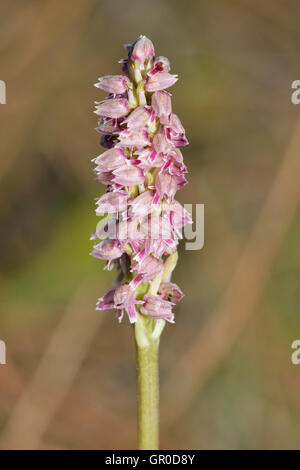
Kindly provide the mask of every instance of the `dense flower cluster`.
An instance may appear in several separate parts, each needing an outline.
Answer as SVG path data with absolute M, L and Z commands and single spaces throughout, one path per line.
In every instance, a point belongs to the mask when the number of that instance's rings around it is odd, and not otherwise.
M 177 76 L 170 74 L 170 65 L 167 58 L 155 55 L 153 44 L 147 37 L 141 36 L 133 44 L 125 46 L 129 58 L 121 60 L 124 75 L 108 76 L 101 77 L 95 86 L 109 93 L 105 100 L 96 103 L 96 114 L 100 116 L 97 129 L 101 136 L 101 143 L 107 150 L 92 161 L 96 164 L 95 172 L 97 181 L 107 186 L 105 194 L 97 200 L 96 214 L 104 216 L 92 238 L 97 241 L 91 254 L 96 258 L 107 261 L 106 266 L 110 270 L 114 265 L 118 268 L 119 274 L 114 287 L 97 301 L 97 310 L 113 309 L 117 311 L 120 319 L 127 313 L 131 323 L 137 322 L 138 315 L 174 322 L 172 307 L 184 297 L 178 286 L 169 281 L 177 260 L 177 247 L 183 226 L 191 222 L 189 214 L 174 197 L 177 191 L 187 183 L 185 176 L 186 171 L 180 147 L 188 144 L 183 127 L 177 115 L 172 112 L 171 96 L 167 89 L 177 81 Z M 114 226 L 113 236 L 109 229 Z

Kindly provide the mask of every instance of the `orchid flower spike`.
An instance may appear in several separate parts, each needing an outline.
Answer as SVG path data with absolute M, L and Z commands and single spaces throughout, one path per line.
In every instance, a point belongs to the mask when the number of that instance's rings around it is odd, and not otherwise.
M 175 84 L 178 76 L 170 73 L 170 61 L 161 55 L 156 57 L 153 43 L 146 36 L 140 36 L 134 43 L 125 46 L 129 57 L 121 60 L 124 74 L 102 76 L 94 86 L 109 93 L 106 99 L 96 102 L 96 113 L 99 117 L 98 130 L 101 135 L 101 142 L 107 150 L 94 159 L 96 180 L 105 186 L 106 191 L 97 201 L 96 215 L 102 215 L 101 227 L 92 237 L 96 242 L 90 255 L 106 262 L 106 267 L 117 267 L 119 272 L 115 285 L 97 302 L 97 309 L 102 310 L 110 309 L 115 310 L 119 319 L 126 313 L 131 323 L 141 325 L 140 334 L 136 333 L 137 339 L 144 340 L 143 336 L 160 334 L 166 321 L 174 323 L 173 306 L 182 299 L 183 294 L 178 286 L 170 281 L 172 272 L 177 262 L 177 247 L 182 227 L 191 221 L 189 215 L 175 199 L 176 192 L 187 183 L 185 178 L 186 168 L 179 148 L 188 144 L 183 127 L 177 115 L 173 113 L 169 88 Z M 112 220 L 117 228 L 112 235 L 107 232 Z

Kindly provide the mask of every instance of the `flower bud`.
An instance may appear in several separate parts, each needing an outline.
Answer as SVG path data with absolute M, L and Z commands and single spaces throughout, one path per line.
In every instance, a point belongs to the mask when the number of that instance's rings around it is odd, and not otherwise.
M 143 64 L 150 59 L 154 58 L 155 52 L 153 44 L 150 39 L 149 39 L 145 36 L 140 36 L 132 45 L 129 54 L 129 59 L 133 62 L 137 61 L 141 64 Z

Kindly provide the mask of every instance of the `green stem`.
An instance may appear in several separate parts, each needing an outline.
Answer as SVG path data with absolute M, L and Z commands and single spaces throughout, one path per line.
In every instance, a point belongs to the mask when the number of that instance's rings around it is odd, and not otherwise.
M 138 450 L 158 450 L 159 432 L 159 394 L 158 371 L 158 353 L 159 339 L 151 342 L 149 346 L 145 347 L 140 347 L 137 343 L 136 347 L 137 365 L 138 406 Z

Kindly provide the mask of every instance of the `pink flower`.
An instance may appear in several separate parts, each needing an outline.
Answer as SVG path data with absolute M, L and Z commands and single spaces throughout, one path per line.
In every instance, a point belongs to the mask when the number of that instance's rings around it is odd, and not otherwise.
M 152 70 L 147 74 L 149 75 L 153 75 L 158 72 L 164 71 L 165 72 L 169 72 L 170 70 L 170 64 L 169 60 L 165 57 L 161 56 L 157 56 L 154 61 L 154 65 L 153 70 Z
M 144 237 L 143 227 L 140 223 L 138 219 L 135 219 L 129 218 L 125 220 L 123 220 L 118 222 L 116 228 L 116 234 L 118 239 L 125 242 L 138 241 L 142 240 L 145 236 Z
M 191 217 L 188 211 L 178 202 L 178 201 L 174 200 L 169 202 L 163 202 L 162 207 L 162 211 L 164 216 L 166 216 L 172 226 L 177 229 L 180 229 L 186 225 L 192 223 Z
M 154 75 L 150 76 L 147 77 L 146 82 L 145 89 L 149 92 L 153 92 L 163 90 L 170 87 L 175 84 L 178 79 L 178 75 L 172 75 L 167 72 L 159 72 Z
M 157 176 L 156 180 L 156 184 L 155 186 L 157 191 L 160 196 L 169 199 L 173 199 L 177 191 L 178 187 L 178 183 L 177 178 L 173 176 L 168 173 L 161 173 Z
M 98 168 L 94 171 L 97 173 L 96 180 L 96 181 L 100 183 L 108 186 L 112 184 L 111 183 L 113 178 L 113 173 L 110 171 L 101 171 L 98 166 Z
M 169 117 L 172 111 L 172 108 L 170 94 L 164 90 L 162 91 L 157 91 L 153 93 L 152 98 L 152 107 L 156 115 L 160 118 L 160 122 L 163 124 L 168 124 L 169 122 Z
M 124 98 L 117 98 L 113 99 L 109 99 L 96 103 L 96 109 L 95 113 L 101 116 L 113 118 L 120 118 L 126 116 L 130 110 L 128 100 Z
M 118 240 L 109 239 L 105 239 L 98 244 L 94 246 L 94 248 L 91 254 L 93 257 L 104 260 L 113 260 L 118 258 L 122 255 L 123 251 Z
M 149 110 L 145 106 L 141 106 L 132 111 L 129 115 L 124 121 L 127 125 L 128 129 L 134 129 L 141 128 L 145 127 L 148 122 L 149 122 L 150 114 L 151 114 Z
M 122 147 L 126 146 L 131 147 L 141 147 L 146 146 L 151 144 L 149 137 L 149 133 L 145 127 L 144 128 L 132 129 L 122 131 L 119 135 L 118 141 L 118 146 L 122 146 Z
M 134 265 L 133 271 L 139 273 L 137 274 L 142 274 L 144 282 L 145 281 L 150 280 L 154 278 L 163 268 L 163 263 L 153 256 L 150 256 L 152 255 L 144 257 L 135 267 Z
M 137 314 L 135 305 L 144 303 L 141 301 L 136 301 L 136 293 L 134 288 L 129 284 L 123 284 L 115 290 L 114 295 L 114 308 L 120 311 L 119 320 L 121 320 L 124 314 L 124 311 L 126 311 L 129 317 L 130 323 L 135 323 L 137 319 Z
M 123 186 L 129 186 L 137 184 L 142 184 L 144 181 L 144 175 L 142 170 L 136 166 L 132 165 L 125 164 L 120 167 L 114 170 L 113 173 L 114 176 L 112 180 L 115 183 L 117 183 Z
M 165 300 L 167 300 L 175 304 L 179 303 L 184 296 L 184 295 L 180 289 L 176 284 L 169 282 L 165 282 L 160 286 L 159 291 Z
M 182 165 L 183 165 L 183 157 L 181 152 L 179 148 L 174 147 L 173 146 L 171 150 L 168 154 L 168 157 L 173 158 L 171 159 L 177 163 L 177 164 Z M 186 172 L 186 169 L 185 170 Z
M 144 304 L 140 309 L 141 313 L 149 317 L 156 319 L 164 319 L 172 323 L 174 322 L 174 315 L 172 312 L 172 303 L 168 301 L 163 299 L 158 295 L 148 294 L 144 296 Z
M 112 289 L 110 289 L 102 298 L 98 299 L 96 306 L 96 309 L 99 310 L 110 310 L 114 308 L 114 296 L 116 289 L 114 288 Z
M 109 134 L 111 135 L 118 134 L 121 130 L 117 119 L 103 117 L 99 119 L 98 127 L 97 125 L 96 130 L 101 134 Z
M 110 214 L 113 213 L 117 213 L 123 211 L 127 209 L 127 193 L 124 191 L 118 191 L 116 192 L 110 192 L 106 193 L 97 200 L 97 204 L 98 206 L 96 210 L 96 215 L 103 215 L 106 213 Z
M 135 155 L 137 156 L 139 163 L 139 167 L 146 171 L 147 171 L 153 167 L 153 166 L 152 162 L 150 158 L 153 151 L 151 147 L 147 147 L 143 148 L 144 147 L 140 147 L 135 151 Z
M 165 130 L 166 136 L 169 142 L 176 146 L 184 146 L 188 145 L 188 142 L 185 135 L 185 131 L 177 115 L 176 115 L 172 113 L 169 119 L 169 123 L 166 125 Z
M 146 255 L 151 254 L 155 255 L 158 259 L 159 258 L 164 254 L 171 254 L 175 252 L 177 247 L 177 241 L 170 239 L 164 239 L 160 238 L 160 239 L 147 238 L 144 243 L 145 248 L 144 248 Z
M 106 75 L 108 76 L 100 77 L 98 80 L 100 81 L 95 84 L 96 87 L 105 91 L 109 93 L 117 94 L 121 94 L 125 92 L 127 90 L 128 86 L 129 80 L 127 76 L 119 75 Z
M 168 219 L 156 214 L 151 214 L 148 219 L 143 222 L 142 226 L 142 230 L 144 234 L 144 238 L 149 239 L 161 239 L 165 240 L 172 239 L 173 235 L 173 229 Z
M 126 160 L 126 158 L 125 154 L 123 150 L 118 148 L 113 148 L 106 151 L 94 159 L 92 161 L 101 168 L 101 171 L 109 171 L 118 168 L 119 166 L 124 164 Z
M 167 139 L 165 134 L 165 130 L 163 126 L 160 126 L 158 130 L 153 139 L 153 146 L 156 152 L 159 153 L 164 153 L 166 154 L 173 151 L 173 147 Z
M 131 208 L 129 211 L 129 216 L 138 217 L 144 216 L 147 215 L 152 212 L 154 208 L 153 203 L 153 196 L 154 198 L 153 192 L 149 191 L 144 191 L 144 192 L 129 202 Z

